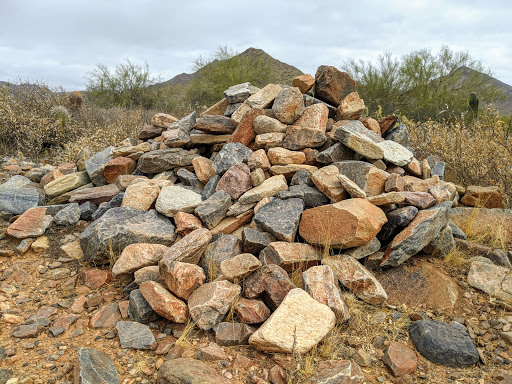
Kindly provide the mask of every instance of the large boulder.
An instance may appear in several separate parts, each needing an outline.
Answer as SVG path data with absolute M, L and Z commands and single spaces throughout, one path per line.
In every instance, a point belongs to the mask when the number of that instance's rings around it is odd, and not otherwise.
M 44 204 L 44 196 L 35 189 L 27 187 L 24 188 L 18 188 L 8 189 L 6 188 L 0 189 L 0 211 L 4 211 L 15 215 L 23 213 L 29 209 Z
M 326 66 L 322 65 L 319 66 L 315 75 L 315 97 L 336 107 L 340 105 L 345 97 L 351 93 L 356 91 L 356 83 L 347 72 L 342 72 L 333 66 Z
M 140 172 L 145 173 L 153 174 L 180 167 L 192 165 L 192 160 L 200 155 L 193 152 L 190 152 L 181 148 L 170 148 L 166 149 L 162 149 L 148 152 L 142 155 L 138 160 L 137 167 Z
M 197 207 L 203 202 L 201 195 L 191 190 L 175 185 L 163 187 L 160 192 L 156 201 L 155 207 L 157 211 L 166 216 L 172 217 L 179 212 L 192 213 L 196 207 Z
M 136 243 L 148 243 L 168 245 L 174 241 L 175 235 L 175 228 L 171 221 L 154 210 L 148 211 L 143 211 L 132 208 L 119 207 L 110 209 L 100 218 L 91 224 L 84 230 L 80 236 L 80 245 L 83 251 L 85 261 L 99 263 L 108 263 L 112 255 L 120 255 L 126 246 Z

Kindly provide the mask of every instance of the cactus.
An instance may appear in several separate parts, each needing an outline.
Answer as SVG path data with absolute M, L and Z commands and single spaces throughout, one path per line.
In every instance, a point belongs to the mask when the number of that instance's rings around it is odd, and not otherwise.
M 474 118 L 477 118 L 478 116 L 479 99 L 478 98 L 475 92 L 471 92 L 470 94 L 469 101 L 469 107 L 472 112 Z

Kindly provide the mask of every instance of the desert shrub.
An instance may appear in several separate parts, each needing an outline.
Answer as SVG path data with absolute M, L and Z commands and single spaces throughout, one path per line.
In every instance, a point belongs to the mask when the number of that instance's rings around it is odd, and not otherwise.
M 78 91 L 74 91 L 69 94 L 69 107 L 72 111 L 76 111 L 80 109 L 83 103 L 83 96 L 81 92 Z
M 504 191 L 507 201 L 507 206 L 511 207 L 512 201 L 512 136 L 508 132 L 508 126 L 500 120 L 497 112 L 488 109 L 478 120 L 468 124 L 463 117 L 448 123 L 429 120 L 423 123 L 416 123 L 404 118 L 411 135 L 412 146 L 425 152 L 439 156 L 455 169 L 457 182 L 465 186 L 472 185 L 497 185 Z

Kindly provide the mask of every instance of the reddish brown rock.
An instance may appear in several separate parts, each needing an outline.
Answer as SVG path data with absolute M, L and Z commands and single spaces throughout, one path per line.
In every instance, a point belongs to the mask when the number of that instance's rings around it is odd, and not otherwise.
M 71 203 L 77 203 L 81 204 L 89 201 L 97 205 L 101 204 L 101 203 L 110 201 L 113 197 L 119 193 L 118 187 L 114 184 L 110 184 L 102 186 L 82 189 L 71 194 L 69 201 Z
M 52 181 L 53 181 L 58 178 L 64 176 L 64 175 L 59 169 L 55 169 L 45 174 L 41 179 L 40 183 L 41 187 L 43 187 Z
M 255 332 L 257 328 L 243 323 L 231 322 L 221 322 L 214 327 L 215 337 L 216 342 L 218 345 L 225 346 L 248 345 L 248 341 L 250 336 Z
M 404 191 L 404 182 L 402 176 L 397 173 L 390 173 L 390 174 L 387 179 L 385 185 L 385 192 L 399 192 Z
M 325 133 L 327 128 L 327 124 L 329 111 L 327 107 L 322 103 L 318 103 L 309 106 L 305 108 L 304 112 L 300 118 L 293 123 L 293 125 L 305 128 L 316 129 L 321 131 Z
M 376 278 L 361 264 L 351 256 L 341 255 L 339 256 L 331 257 L 324 260 L 324 264 L 329 265 L 340 282 L 362 300 L 371 304 L 382 304 L 387 298 L 387 294 Z
M 375 237 L 387 220 L 386 216 L 382 210 L 366 200 L 357 198 L 357 199 L 344 200 L 334 204 L 308 209 L 303 212 L 299 228 L 299 233 L 302 238 L 312 245 L 323 246 L 329 245 L 335 248 L 349 248 L 359 246 L 368 242 Z
M 404 190 L 410 192 L 428 192 L 430 187 L 440 185 L 440 181 L 439 176 L 429 177 L 431 178 L 422 179 L 412 176 L 407 175 L 403 177 L 404 186 Z
M 61 163 L 63 164 L 59 164 L 57 168 L 58 169 L 62 172 L 63 175 L 67 175 L 76 172 L 77 168 L 76 164 L 74 163 Z
M 91 328 L 113 328 L 117 322 L 121 320 L 121 315 L 118 304 L 115 301 L 101 308 L 96 312 L 92 316 L 89 323 Z
M 39 236 L 43 234 L 50 226 L 53 221 L 52 216 L 46 215 L 46 208 L 40 207 L 33 207 L 24 212 L 21 216 L 8 227 L 6 231 L 8 235 L 20 239 Z
M 134 175 L 121 175 L 117 178 L 116 183 L 116 185 L 119 189 L 121 191 L 125 191 L 128 187 L 135 180 L 149 180 L 146 176 Z
M 111 160 L 105 165 L 104 172 L 105 179 L 109 185 L 110 184 L 115 183 L 117 179 L 120 175 L 124 175 L 131 174 L 135 171 L 136 167 L 136 162 L 130 158 L 124 157 L 118 157 Z
M 197 265 L 175 261 L 168 261 L 162 260 L 159 264 L 160 275 L 167 288 L 174 294 L 182 299 L 187 300 L 194 291 L 199 287 L 204 284 L 206 277 L 202 268 Z
M 212 237 L 212 233 L 208 229 L 202 228 L 194 231 L 187 235 L 167 249 L 164 255 L 163 259 L 173 261 L 179 261 L 188 263 L 197 264 L 206 248 Z
M 248 165 L 244 163 L 238 163 L 227 170 L 225 174 L 221 178 L 217 184 L 216 191 L 224 190 L 229 194 L 232 200 L 236 200 L 243 194 L 252 188 L 252 184 L 250 174 L 250 170 Z
M 308 92 L 313 86 L 315 84 L 315 80 L 312 75 L 308 74 L 304 74 L 296 77 L 292 80 L 292 86 L 295 87 L 299 88 L 300 92 L 304 94 Z
M 366 128 L 374 132 L 380 136 L 381 134 L 380 126 L 377 120 L 374 119 L 369 117 L 365 117 L 367 118 L 361 118 L 360 120 Z
M 174 221 L 176 225 L 176 233 L 183 236 L 187 235 L 193 231 L 202 228 L 202 223 L 197 217 L 192 214 L 183 212 L 178 212 L 174 217 Z
M 269 379 L 272 384 L 287 384 L 288 382 L 288 377 L 287 373 L 283 368 L 278 365 L 276 365 L 270 369 L 269 374 Z
M 252 273 L 261 267 L 262 263 L 253 255 L 249 253 L 243 253 L 222 261 L 220 264 L 220 270 L 224 278 L 232 282 L 239 281 L 247 277 Z
M 205 184 L 210 180 L 210 178 L 216 174 L 215 170 L 213 167 L 213 161 L 207 158 L 203 157 L 197 157 L 192 160 L 193 169 L 196 175 L 201 182 Z
M 328 139 L 322 130 L 311 128 L 307 128 L 295 126 L 289 126 L 282 142 L 282 147 L 292 150 L 301 150 L 309 147 L 313 148 L 318 147 L 324 144 Z
M 66 332 L 72 324 L 81 317 L 78 316 L 73 314 L 62 314 L 54 321 L 53 326 L 54 327 L 62 328 Z
M 126 189 L 121 206 L 124 207 L 130 207 L 142 210 L 149 210 L 156 200 L 160 192 L 160 188 L 154 182 L 148 181 L 139 181 L 141 182 L 134 183 L 128 186 Z
M 461 200 L 461 203 L 467 206 L 477 207 L 494 208 L 505 208 L 504 201 L 503 191 L 499 187 L 493 186 L 486 187 L 478 186 L 467 186 L 465 193 Z
M 177 323 L 187 323 L 189 316 L 187 305 L 169 292 L 159 283 L 152 281 L 146 281 L 139 284 L 139 289 L 146 300 L 156 313 L 157 312 L 160 316 Z
M 329 265 L 321 265 L 309 268 L 302 274 L 304 290 L 309 293 L 312 298 L 319 302 L 328 306 L 336 315 L 337 321 L 342 322 L 346 321 L 350 319 L 349 311 L 341 297 L 340 290 L 337 283 L 337 279 L 332 269 Z
M 425 209 L 434 206 L 436 203 L 436 201 L 432 195 L 426 192 L 395 192 L 400 194 L 404 199 L 403 204 L 407 205 L 414 206 L 420 209 Z
M 268 264 L 270 265 L 265 265 L 246 279 L 245 284 L 245 296 L 250 299 L 258 298 L 262 294 L 265 301 L 272 311 L 274 310 L 280 305 L 284 298 L 290 290 L 296 288 L 295 284 L 292 283 L 284 269 L 274 264 Z
M 254 129 L 253 125 L 254 119 L 258 116 L 264 115 L 263 109 L 253 108 L 244 116 L 233 133 L 231 141 L 234 142 L 239 142 L 246 146 L 248 146 L 254 139 L 256 135 Z
M 318 189 L 334 202 L 338 202 L 347 198 L 347 193 L 341 182 L 339 177 L 340 173 L 339 169 L 334 165 L 328 165 L 330 166 L 323 167 L 319 169 L 310 176 L 312 180 Z
M 201 347 L 197 350 L 195 358 L 199 360 L 212 361 L 223 360 L 227 360 L 228 357 L 223 348 L 219 347 L 216 343 L 210 342 L 207 346 Z
M 393 127 L 397 120 L 397 117 L 392 115 L 391 115 L 389 116 L 388 116 L 379 120 L 378 121 L 380 127 L 381 133 L 382 134 L 383 134 L 389 129 Z
M 222 220 L 216 227 L 211 230 L 212 235 L 221 234 L 231 234 L 239 228 L 251 221 L 254 214 L 254 210 L 250 210 L 233 217 L 229 217 Z
M 318 67 L 315 77 L 315 97 L 336 107 L 341 104 L 344 98 L 349 94 L 356 91 L 356 84 L 355 82 L 348 73 L 339 71 L 338 69 L 332 66 L 322 66 L 324 65 Z
M 103 270 L 95 268 L 91 268 L 83 271 L 84 284 L 91 289 L 95 290 L 104 286 L 108 284 L 112 281 L 112 273 L 107 270 Z
M 87 300 L 87 297 L 85 296 L 78 296 L 73 302 L 73 303 L 70 308 L 69 307 L 70 312 L 77 314 L 81 313 L 85 310 L 84 306 Z
M 284 148 L 280 147 L 276 147 L 268 150 L 267 155 L 269 160 L 272 165 L 278 165 L 299 164 L 303 164 L 306 159 L 305 154 L 302 152 L 288 150 Z
M 395 377 L 403 376 L 415 372 L 417 368 L 417 359 L 416 354 L 412 350 L 405 346 L 395 341 L 391 341 L 389 346 L 384 352 L 383 360 L 390 370 Z
M 358 120 L 364 112 L 365 108 L 364 100 L 360 98 L 357 92 L 352 92 L 346 96 L 338 107 L 336 116 L 337 120 Z
M 271 243 L 260 252 L 260 260 L 265 264 L 274 264 L 278 265 L 286 271 L 291 272 L 299 268 L 304 270 L 312 266 L 320 264 L 322 257 L 322 252 L 308 244 L 300 243 L 292 243 L 281 241 L 277 241 Z
M 137 243 L 126 246 L 123 250 L 120 256 L 112 268 L 112 273 L 114 276 L 118 276 L 126 274 L 130 274 L 144 267 L 148 266 L 157 265 L 159 261 L 163 256 L 168 247 L 160 244 L 138 243 Z
M 271 313 L 267 306 L 263 302 L 259 300 L 253 300 L 244 298 L 240 298 L 236 303 L 235 312 L 237 315 L 241 322 L 248 324 L 256 324 L 264 322 L 270 315 Z

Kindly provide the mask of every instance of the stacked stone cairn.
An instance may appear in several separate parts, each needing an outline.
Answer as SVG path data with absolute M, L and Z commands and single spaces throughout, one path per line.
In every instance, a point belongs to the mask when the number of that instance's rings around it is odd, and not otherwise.
M 81 220 L 91 221 L 78 240 L 85 262 L 97 265 L 113 263 L 112 274 L 115 279 L 128 278 L 129 314 L 132 322 L 119 321 L 116 326 L 119 337 L 139 332 L 138 325 L 164 318 L 173 323 L 194 323 L 201 331 L 213 331 L 218 345 L 248 344 L 261 351 L 303 354 L 315 347 L 338 322 L 350 321 L 350 308 L 343 302 L 341 290 L 350 290 L 360 301 L 379 306 L 387 300 L 386 291 L 362 262 L 369 260 L 383 267 L 395 267 L 421 252 L 433 255 L 446 255 L 454 248 L 454 237 L 464 238 L 464 233 L 450 221 L 450 208 L 459 204 L 472 205 L 483 198 L 493 207 L 503 207 L 502 193 L 493 187 L 460 187 L 445 180 L 445 163 L 431 156 L 419 161 L 408 144 L 408 129 L 393 115 L 378 121 L 362 116 L 366 106 L 357 93 L 355 80 L 331 66 L 320 66 L 315 77 L 303 74 L 293 80 L 292 86 L 271 84 L 259 89 L 246 82 L 226 89 L 224 98 L 197 118 L 196 111 L 181 119 L 159 112 L 138 136 L 94 154 L 84 149 L 76 163 L 31 170 L 24 175 L 13 176 L 0 187 L 0 210 L 20 217 L 9 226 L 7 234 L 21 240 L 42 235 L 52 224 L 70 226 Z M 365 380 L 357 364 L 345 362 L 341 365 L 356 383 Z M 421 337 L 428 337 L 433 321 L 414 325 L 420 353 Z M 470 339 L 469 354 L 455 363 L 469 366 L 479 360 Z M 302 272 L 302 286 L 296 286 L 289 275 Z M 150 348 L 155 343 L 150 331 L 142 348 Z M 161 382 L 165 382 L 167 361 L 161 368 Z M 129 341 L 121 342 L 123 347 L 133 347 Z M 456 338 L 467 337 L 459 329 Z

